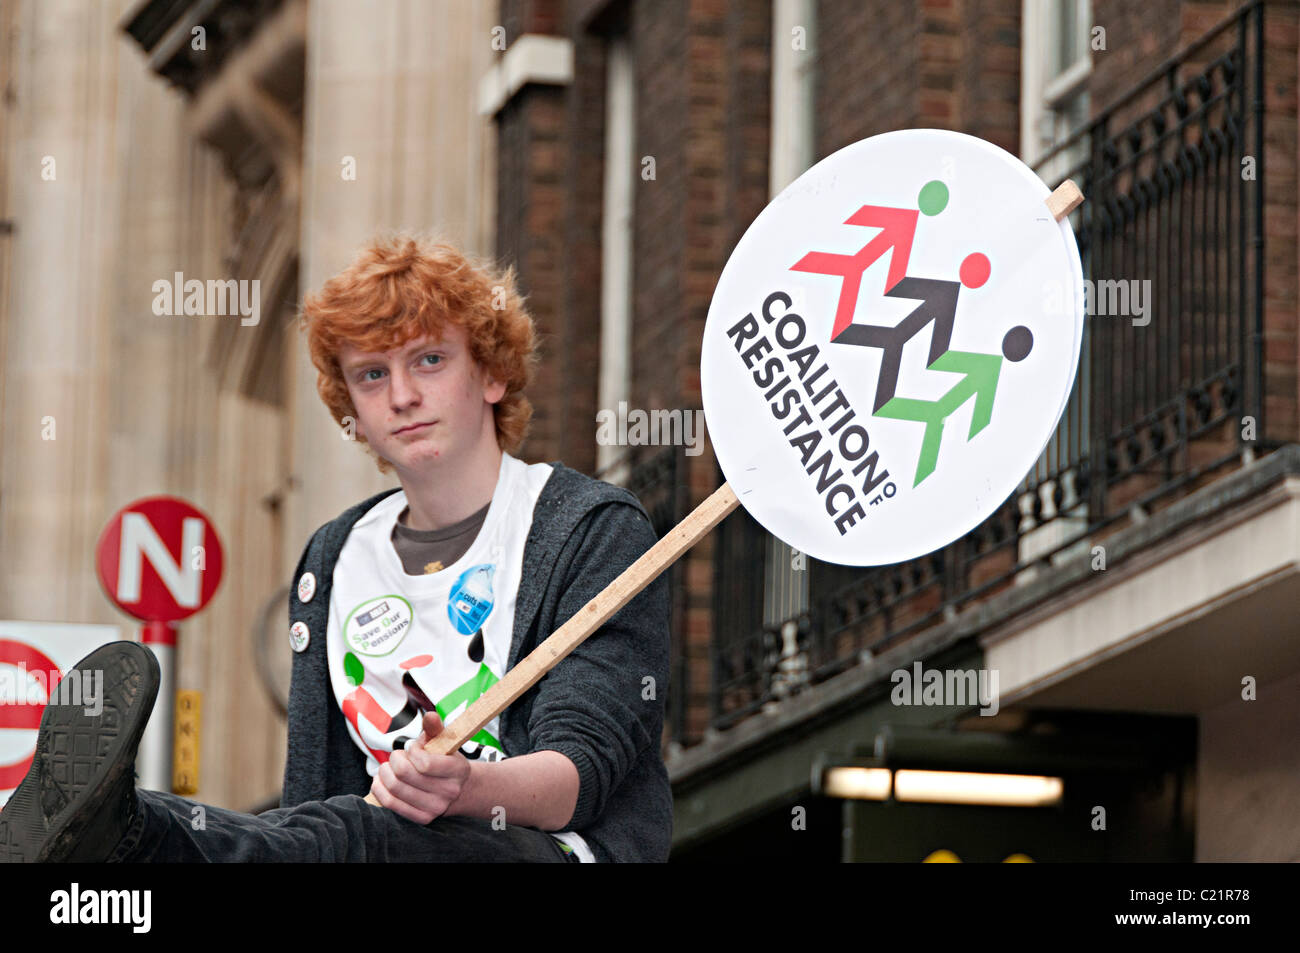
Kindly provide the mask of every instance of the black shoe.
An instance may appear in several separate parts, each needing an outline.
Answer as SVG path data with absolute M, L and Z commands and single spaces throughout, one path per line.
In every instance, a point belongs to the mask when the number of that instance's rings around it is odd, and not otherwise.
M 88 693 L 94 690 L 93 672 L 102 670 L 102 699 L 83 696 L 80 704 L 56 704 L 56 691 L 42 714 L 33 762 L 25 777 L 0 813 L 0 862 L 101 862 L 106 860 L 126 832 L 136 808 L 134 764 L 138 747 L 160 687 L 160 667 L 153 653 L 138 643 L 121 641 L 101 646 L 74 666 Z M 84 709 L 103 706 L 98 715 L 87 715 Z

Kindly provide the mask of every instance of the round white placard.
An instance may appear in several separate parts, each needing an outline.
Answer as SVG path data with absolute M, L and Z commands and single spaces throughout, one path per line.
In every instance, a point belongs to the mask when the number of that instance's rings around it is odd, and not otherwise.
M 815 559 L 849 565 L 881 565 L 914 558 L 944 546 L 977 526 L 1004 501 L 1038 460 L 1065 408 L 1078 364 L 1084 321 L 1083 280 L 1078 248 L 1067 219 L 1056 223 L 1044 202 L 1050 190 L 1022 161 L 980 138 L 924 128 L 883 134 L 848 146 L 809 169 L 770 203 L 747 230 L 726 265 L 712 299 L 701 349 L 701 387 L 709 433 L 723 472 L 743 506 L 772 534 Z

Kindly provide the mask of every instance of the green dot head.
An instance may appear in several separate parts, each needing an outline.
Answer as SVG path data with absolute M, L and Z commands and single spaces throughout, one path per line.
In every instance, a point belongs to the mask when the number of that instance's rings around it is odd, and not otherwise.
M 947 186 L 941 180 L 931 180 L 921 190 L 918 197 L 918 206 L 921 212 L 928 216 L 935 216 L 944 210 L 949 200 L 949 194 Z
M 355 654 L 349 652 L 344 655 L 344 668 L 345 674 L 351 684 L 355 687 L 361 686 L 365 673 L 364 667 Z

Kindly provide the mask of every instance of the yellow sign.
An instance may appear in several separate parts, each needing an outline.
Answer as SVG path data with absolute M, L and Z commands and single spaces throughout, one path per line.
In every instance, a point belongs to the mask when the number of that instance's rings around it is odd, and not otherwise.
M 946 849 L 938 849 L 923 859 L 922 863 L 962 863 L 961 859 L 953 852 Z M 1002 863 L 1033 863 L 1033 859 L 1022 853 L 1014 853 L 1003 859 Z
M 960 858 L 954 853 L 945 849 L 940 849 L 927 856 L 922 862 L 925 863 L 961 863 Z
M 187 796 L 197 794 L 199 779 L 199 747 L 201 712 L 201 693 L 196 691 L 179 691 L 176 695 L 172 793 Z

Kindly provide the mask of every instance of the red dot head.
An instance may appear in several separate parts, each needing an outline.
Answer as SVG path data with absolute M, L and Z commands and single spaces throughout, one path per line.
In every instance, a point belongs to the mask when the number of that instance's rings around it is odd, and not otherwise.
M 960 266 L 959 275 L 961 283 L 965 286 L 973 289 L 978 288 L 987 282 L 991 272 L 991 265 L 989 259 L 983 253 L 972 253 L 963 260 Z

